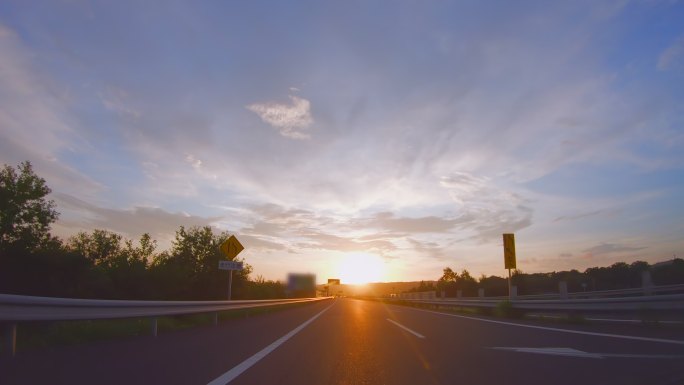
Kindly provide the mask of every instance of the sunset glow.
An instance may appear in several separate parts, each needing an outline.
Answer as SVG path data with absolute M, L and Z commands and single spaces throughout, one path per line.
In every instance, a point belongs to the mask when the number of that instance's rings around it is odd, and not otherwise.
M 178 228 L 211 226 L 217 234 L 224 231 L 237 236 L 246 248 L 241 255 L 253 269 L 253 275 L 277 281 L 286 271 L 315 273 L 321 282 L 340 271 L 340 278 L 357 282 L 387 279 L 405 281 L 438 279 L 444 266 L 468 270 L 474 275 L 504 275 L 501 233 L 515 233 L 521 269 L 526 272 L 559 271 L 643 260 L 652 264 L 684 255 L 684 114 L 684 22 L 684 6 L 676 1 L 552 2 L 309 2 L 173 2 L 174 6 L 145 2 L 9 1 L 0 2 L 0 163 L 14 166 L 28 160 L 50 188 L 59 216 L 50 231 L 64 241 L 82 231 L 109 230 L 134 241 L 147 232 L 162 252 L 170 248 Z
M 387 272 L 387 268 L 382 258 L 374 254 L 360 253 L 346 254 L 338 264 L 337 271 L 342 283 L 349 284 L 363 284 L 382 281 L 386 278 Z

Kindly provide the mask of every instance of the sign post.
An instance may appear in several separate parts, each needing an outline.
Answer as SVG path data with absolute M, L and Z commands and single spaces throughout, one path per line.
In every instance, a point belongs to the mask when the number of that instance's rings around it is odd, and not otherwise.
M 228 284 L 227 299 L 231 301 L 232 281 L 232 270 L 243 270 L 243 262 L 233 261 L 233 260 L 244 248 L 235 236 L 231 235 L 228 239 L 221 244 L 219 248 L 222 254 L 232 260 L 219 260 L 219 269 L 224 270 L 229 270 L 229 279 Z
M 503 235 L 504 259 L 505 264 L 505 268 L 508 269 L 508 283 L 509 299 L 513 298 L 512 297 L 511 269 L 516 269 L 516 260 L 515 243 L 514 234 L 508 233 Z

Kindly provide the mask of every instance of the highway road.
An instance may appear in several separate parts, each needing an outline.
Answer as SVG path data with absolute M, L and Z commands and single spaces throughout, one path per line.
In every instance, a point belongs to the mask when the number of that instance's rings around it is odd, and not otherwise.
M 3 357 L 0 361 L 0 384 L 298 384 L 573 384 L 634 384 L 665 385 L 684 384 L 684 330 L 675 328 L 646 328 L 630 325 L 568 325 L 478 317 L 468 317 L 360 300 L 338 299 L 304 305 L 254 317 L 231 320 L 216 327 L 210 326 L 161 334 L 157 338 L 142 337 L 20 353 L 14 358 Z

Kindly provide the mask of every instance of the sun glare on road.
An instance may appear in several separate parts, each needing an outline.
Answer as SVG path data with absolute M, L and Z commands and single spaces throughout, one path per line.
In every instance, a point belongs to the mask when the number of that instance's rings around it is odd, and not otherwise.
M 387 269 L 382 258 L 374 254 L 358 253 L 346 254 L 340 261 L 336 270 L 340 279 L 343 283 L 356 284 L 365 284 L 371 282 L 378 282 L 384 280 L 387 274 Z

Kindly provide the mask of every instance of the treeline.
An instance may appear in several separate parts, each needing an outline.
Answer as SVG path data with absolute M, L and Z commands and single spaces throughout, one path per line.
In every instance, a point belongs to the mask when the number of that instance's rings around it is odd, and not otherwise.
M 106 230 L 95 230 L 90 233 L 81 232 L 65 241 L 53 238 L 46 244 L 36 248 L 8 248 L 0 251 L 0 289 L 1 293 L 80 298 L 192 300 L 217 300 L 226 298 L 228 283 L 228 271 L 218 270 L 218 261 L 226 258 L 219 252 L 219 246 L 229 235 L 225 233 L 214 234 L 210 226 L 188 228 L 180 227 L 169 251 L 156 252 L 156 241 L 146 233 L 136 242 L 124 238 L 120 235 Z M 245 269 L 233 272 L 232 299 L 285 298 L 285 286 L 279 282 L 267 281 L 260 277 L 250 281 L 251 266 L 244 263 Z
M 43 179 L 35 175 L 29 162 L 25 162 L 15 169 L 6 165 L 0 172 L 0 293 L 77 298 L 187 300 L 218 300 L 227 298 L 228 272 L 218 269 L 218 261 L 226 258 L 219 252 L 219 245 L 229 237 L 225 232 L 215 234 L 211 227 L 178 228 L 170 250 L 157 251 L 157 242 L 145 233 L 136 241 L 129 240 L 116 233 L 105 230 L 82 232 L 66 240 L 50 235 L 50 225 L 59 217 L 53 202 L 44 198 L 51 192 Z M 261 277 L 251 280 L 252 267 L 244 263 L 244 270 L 233 272 L 232 299 L 285 298 L 285 286 L 277 281 L 267 281 Z
M 218 261 L 225 258 L 220 252 L 218 247 L 229 235 L 225 233 L 214 234 L 210 226 L 188 228 L 180 227 L 169 250 L 158 252 L 156 248 L 157 243 L 146 233 L 136 242 L 124 238 L 120 235 L 106 230 L 95 230 L 89 233 L 82 232 L 64 241 L 54 238 L 46 245 L 34 249 L 11 248 L 0 251 L 0 293 L 79 298 L 187 300 L 214 300 L 227 299 L 228 271 L 218 270 Z M 261 299 L 285 297 L 285 285 L 276 281 L 267 281 L 260 277 L 250 281 L 251 266 L 245 263 L 243 271 L 233 271 L 232 299 Z
M 524 273 L 519 270 L 515 270 L 512 275 L 512 285 L 517 286 L 519 295 L 551 293 L 558 292 L 558 284 L 562 281 L 567 282 L 569 292 L 621 289 L 641 287 L 642 283 L 642 275 L 643 271 L 649 271 L 654 285 L 664 285 L 684 283 L 684 260 L 679 257 L 672 260 L 652 265 L 643 261 L 637 261 L 630 264 L 619 262 L 607 267 L 595 267 L 589 268 L 582 272 L 575 270 L 545 273 Z M 473 278 L 467 270 L 462 270 L 460 274 L 448 267 L 443 270 L 443 275 L 435 282 L 422 283 L 411 291 L 415 292 L 424 291 L 445 291 L 447 297 L 456 297 L 459 290 L 463 296 L 478 296 L 478 289 L 483 288 L 486 296 L 503 296 L 508 294 L 508 284 L 506 278 L 482 275 L 479 279 Z

